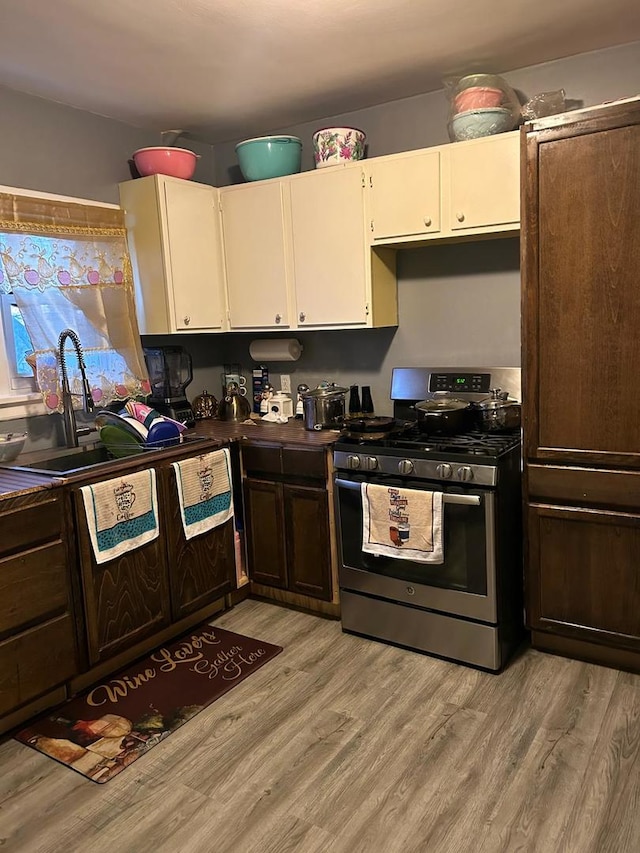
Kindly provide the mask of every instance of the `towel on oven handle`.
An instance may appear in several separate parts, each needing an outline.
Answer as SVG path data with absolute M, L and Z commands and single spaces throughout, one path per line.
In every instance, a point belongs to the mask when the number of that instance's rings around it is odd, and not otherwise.
M 444 562 L 443 539 L 443 492 L 398 488 L 368 483 L 361 483 L 361 493 L 363 516 L 362 547 L 364 552 L 419 562 L 439 564 Z

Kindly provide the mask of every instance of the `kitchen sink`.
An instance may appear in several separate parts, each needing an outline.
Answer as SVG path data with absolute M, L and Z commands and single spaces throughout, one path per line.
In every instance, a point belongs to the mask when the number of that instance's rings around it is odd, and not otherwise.
M 115 458 L 106 446 L 99 444 L 89 446 L 85 449 L 58 449 L 48 456 L 29 463 L 15 464 L 6 463 L 0 467 L 12 470 L 38 474 L 48 474 L 52 476 L 66 476 L 90 469 L 101 467 L 108 467 L 129 459 L 135 461 L 143 454 L 155 459 L 166 450 L 174 450 L 187 444 L 191 445 L 207 439 L 201 436 L 184 437 L 182 443 L 168 448 L 141 449 L 140 453 L 134 453 L 124 458 Z

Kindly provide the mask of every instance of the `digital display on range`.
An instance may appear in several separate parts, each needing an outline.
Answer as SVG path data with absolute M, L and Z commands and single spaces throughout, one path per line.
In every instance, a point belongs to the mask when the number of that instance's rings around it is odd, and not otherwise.
M 476 393 L 487 393 L 490 388 L 490 383 L 491 375 L 487 373 L 435 373 L 430 375 L 429 387 L 429 391 L 433 392 L 442 391 L 452 391 Z

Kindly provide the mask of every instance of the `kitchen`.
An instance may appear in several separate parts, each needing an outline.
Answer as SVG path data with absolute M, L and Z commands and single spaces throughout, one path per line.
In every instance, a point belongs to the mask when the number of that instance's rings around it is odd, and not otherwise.
M 520 360 L 519 317 L 520 308 L 519 241 L 510 239 L 405 250 L 399 254 L 399 325 L 397 329 L 300 333 L 305 355 L 291 372 L 294 388 L 300 378 L 310 384 L 329 378 L 343 384 L 371 385 L 377 412 L 390 413 L 389 391 L 392 366 L 411 364 L 518 364 Z M 155 141 L 152 134 L 120 123 L 4 89 L 1 96 L 7 123 L 2 139 L 3 184 L 117 202 L 116 184 L 127 177 L 124 165 L 133 150 Z M 510 84 L 527 93 L 564 87 L 569 97 L 588 104 L 635 94 L 640 89 L 637 44 L 566 59 L 507 74 Z M 324 122 L 349 123 L 368 128 L 372 156 L 446 142 L 446 103 L 441 91 L 334 117 Z M 180 336 L 180 343 L 188 347 L 194 359 L 194 389 L 217 387 L 223 362 L 237 361 L 249 368 L 248 343 L 254 335 Z M 203 156 L 196 179 L 222 186 L 234 159 L 232 145 L 219 144 L 212 150 L 198 144 Z M 597 695 L 613 685 L 611 672 L 587 674 L 567 663 L 562 675 L 553 675 L 539 663 L 539 675 L 543 670 L 570 703 L 576 701 L 566 684 L 572 679 L 596 679 Z M 293 615 L 281 642 L 295 642 L 300 654 L 309 653 L 313 644 L 303 638 L 310 629 L 302 615 Z M 444 701 L 451 702 L 478 674 L 462 671 L 457 682 L 452 675 L 441 689 Z M 405 668 L 403 681 L 416 677 L 416 670 L 388 651 L 385 659 L 390 671 L 385 673 L 397 691 L 399 679 L 391 677 L 393 667 Z M 321 625 L 318 643 L 325 650 L 332 640 L 330 623 Z M 308 139 L 316 122 L 284 129 Z M 632 708 L 634 679 L 630 676 L 620 686 Z M 304 685 L 304 658 L 299 658 L 298 684 Z M 50 440 L 48 423 L 39 428 L 43 442 Z M 42 767 L 31 756 L 25 762 L 33 772 Z M 71 792 L 76 782 L 55 776 Z M 157 749 L 150 761 L 162 773 Z M 164 788 L 163 797 L 177 797 L 176 789 Z M 22 763 L 23 753 L 15 752 L 15 767 Z M 358 646 L 358 655 L 367 658 L 367 648 Z M 182 848 L 176 841 L 172 849 L 189 849 L 186 840 Z M 447 800 L 442 794 L 438 806 L 444 808 Z M 497 690 L 484 681 L 484 691 Z M 292 716 L 303 719 L 300 707 Z M 324 837 L 325 849 L 331 849 L 329 839 Z M 187 728 L 177 737 L 188 738 Z M 462 839 L 460 827 L 453 836 Z M 518 691 L 514 681 L 508 689 Z M 175 343 L 174 337 L 161 343 Z

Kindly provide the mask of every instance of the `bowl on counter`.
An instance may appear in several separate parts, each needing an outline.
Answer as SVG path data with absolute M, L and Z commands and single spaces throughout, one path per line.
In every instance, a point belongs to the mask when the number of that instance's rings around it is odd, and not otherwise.
M 453 116 L 451 123 L 452 132 L 455 141 L 463 141 L 493 135 L 512 130 L 516 124 L 510 109 L 501 108 L 487 108 L 465 111 Z
M 188 180 L 193 177 L 199 156 L 188 149 L 158 146 L 139 149 L 133 154 L 133 158 L 135 166 L 141 176 L 148 176 L 160 174 Z
M 357 128 L 349 127 L 328 127 L 316 131 L 313 135 L 313 147 L 314 161 L 316 168 L 320 168 L 359 160 L 364 157 L 365 150 L 366 134 Z
M 22 450 L 24 446 L 28 433 L 24 433 L 0 433 L 0 462 L 9 462 L 15 460 Z
M 254 181 L 286 176 L 300 172 L 302 144 L 300 138 L 293 136 L 266 136 L 244 140 L 237 144 L 235 149 L 242 174 L 246 181 Z

